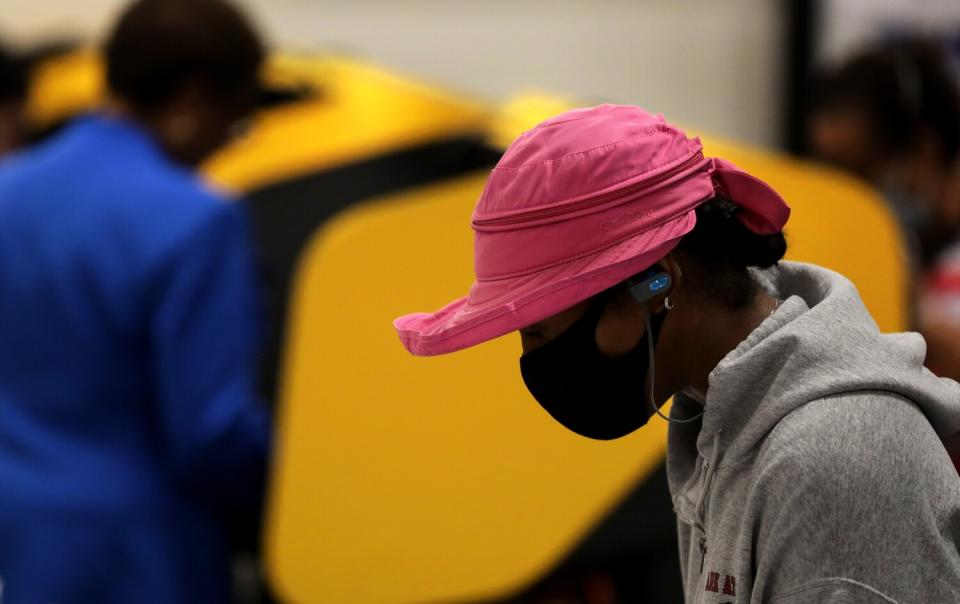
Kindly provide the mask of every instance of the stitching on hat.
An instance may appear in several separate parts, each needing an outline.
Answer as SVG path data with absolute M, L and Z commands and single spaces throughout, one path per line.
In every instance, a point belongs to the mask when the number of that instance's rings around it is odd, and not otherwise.
M 555 261 L 529 269 L 495 277 L 481 279 L 477 277 L 477 282 L 493 282 L 527 275 L 551 268 L 583 258 L 597 253 L 615 246 L 628 240 L 641 236 L 645 233 L 682 218 L 694 209 L 685 210 L 684 214 L 666 219 L 645 229 L 639 233 L 633 233 L 622 237 L 614 241 L 567 258 Z
M 531 166 L 558 163 L 566 159 L 609 147 L 615 146 L 622 143 L 646 137 L 655 132 L 676 132 L 684 136 L 685 140 L 692 140 L 683 133 L 660 124 L 654 124 L 651 130 L 635 136 L 621 139 L 565 155 L 558 158 L 525 163 L 518 166 L 496 166 L 493 170 L 503 170 L 516 171 Z
M 525 163 L 519 166 L 496 166 L 493 170 L 501 170 L 516 171 L 527 167 L 547 164 L 558 163 L 566 159 L 577 156 L 586 154 L 593 151 L 615 146 L 624 142 L 630 141 L 642 137 L 638 136 L 629 138 L 621 139 L 572 153 L 557 158 Z
M 648 209 L 640 212 L 626 212 L 622 214 L 615 219 L 607 221 L 601 224 L 601 230 L 605 232 L 609 232 L 630 226 L 636 223 L 640 222 L 649 217 L 654 213 L 654 209 Z
M 679 164 L 690 159 L 698 153 L 702 154 L 702 150 L 693 154 L 674 160 L 661 163 L 643 172 L 630 174 L 629 176 L 607 184 L 603 190 L 611 189 L 629 180 L 641 178 L 651 172 L 656 171 L 674 164 Z M 567 198 L 538 206 L 530 208 L 525 208 L 505 213 L 494 213 L 490 218 L 505 218 L 514 215 L 519 215 L 542 208 L 565 204 L 581 199 L 585 199 L 597 194 L 591 193 Z M 488 218 L 478 218 L 474 216 L 471 223 L 475 223 L 478 220 L 484 220 Z M 650 191 L 639 196 L 638 199 L 654 192 Z M 627 203 L 633 200 L 627 200 L 622 203 Z M 708 157 L 703 159 L 708 162 Z M 693 174 L 693 169 L 689 174 Z

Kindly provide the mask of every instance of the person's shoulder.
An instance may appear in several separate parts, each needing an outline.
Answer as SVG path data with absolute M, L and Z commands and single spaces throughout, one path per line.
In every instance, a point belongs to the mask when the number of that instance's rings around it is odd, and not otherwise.
M 160 204 L 168 211 L 195 212 L 202 215 L 211 212 L 216 212 L 218 208 L 224 205 L 230 198 L 225 192 L 216 189 L 203 179 L 202 174 L 164 159 L 153 164 L 146 176 L 143 193 L 149 196 L 153 202 Z
M 863 391 L 815 400 L 785 417 L 765 441 L 754 469 L 754 497 L 760 504 L 761 549 L 769 556 L 790 561 L 799 572 L 790 577 L 778 577 L 790 593 L 770 600 L 776 602 L 819 602 L 842 596 L 857 602 L 905 601 L 908 593 L 922 601 L 944 601 L 943 594 L 955 591 L 958 579 L 957 535 L 951 523 L 960 511 L 960 480 L 930 424 L 916 405 L 895 393 Z M 904 559 L 917 560 L 924 558 L 923 569 L 901 563 Z
M 231 201 L 198 182 L 175 185 L 170 190 L 171 194 L 165 205 L 156 208 L 157 220 L 163 220 L 165 224 L 157 230 L 157 234 L 167 241 L 172 249 L 181 249 L 199 246 L 215 245 L 224 241 L 238 242 L 241 237 L 248 238 L 249 225 L 243 205 L 237 201 Z
M 16 150 L 0 159 L 0 185 L 4 190 L 15 191 L 34 182 L 41 184 L 49 184 L 50 163 L 54 161 L 62 145 L 62 136 L 55 136 L 47 140 Z
M 229 222 L 235 219 L 237 203 L 226 193 L 216 189 L 208 183 L 197 172 L 162 158 L 144 167 L 138 178 L 131 182 L 127 194 L 129 199 L 119 204 L 129 219 L 133 220 L 142 228 L 164 239 L 181 239 L 208 228 L 211 223 Z
M 152 162 L 137 162 L 136 173 L 125 177 L 126 183 L 122 191 L 112 188 L 112 200 L 99 204 L 102 229 L 109 225 L 114 233 L 118 230 L 127 231 L 138 240 L 130 246 L 139 250 L 145 266 L 152 270 L 158 267 L 167 267 L 203 251 L 223 246 L 242 246 L 249 242 L 248 231 L 242 206 L 207 183 L 194 171 L 163 158 L 157 158 Z
M 913 489 L 925 482 L 956 486 L 957 476 L 933 428 L 920 409 L 907 398 L 893 392 L 863 391 L 844 393 L 812 401 L 784 417 L 769 435 L 760 452 L 760 471 L 771 477 L 781 477 L 797 485 L 806 483 L 821 491 L 833 484 L 833 494 L 840 495 L 844 492 L 862 495 L 879 490 L 890 492 L 899 489 Z

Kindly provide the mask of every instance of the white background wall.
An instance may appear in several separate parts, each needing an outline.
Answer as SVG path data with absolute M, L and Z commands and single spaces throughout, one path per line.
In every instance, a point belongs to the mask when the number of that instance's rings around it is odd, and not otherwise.
M 955 34 L 960 30 L 960 0 L 825 0 L 823 4 L 823 14 L 821 18 L 821 42 L 817 50 L 818 60 L 826 62 L 835 62 L 866 45 L 875 41 L 884 33 L 896 29 L 901 30 L 905 28 L 934 35 Z
M 275 45 L 305 49 L 336 47 L 415 75 L 496 100 L 521 90 L 538 89 L 567 94 L 587 102 L 608 101 L 639 104 L 675 120 L 717 134 L 771 146 L 779 142 L 780 74 L 784 34 L 779 12 L 781 3 L 773 0 L 359 0 L 341 3 L 328 0 L 242 0 Z M 101 35 L 115 12 L 126 3 L 121 0 L 0 0 L 0 33 L 16 43 L 30 43 L 47 34 Z

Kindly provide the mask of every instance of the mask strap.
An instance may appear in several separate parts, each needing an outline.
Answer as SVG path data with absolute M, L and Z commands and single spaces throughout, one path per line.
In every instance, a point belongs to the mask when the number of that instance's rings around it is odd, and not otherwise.
M 649 314 L 646 320 L 647 336 L 649 355 L 648 375 L 650 383 L 650 390 L 649 397 L 650 403 L 655 413 L 663 419 L 671 423 L 683 424 L 698 420 L 706 411 L 702 411 L 693 417 L 682 419 L 674 419 L 667 416 L 661 412 L 656 404 L 654 395 L 655 357 L 652 328 Z

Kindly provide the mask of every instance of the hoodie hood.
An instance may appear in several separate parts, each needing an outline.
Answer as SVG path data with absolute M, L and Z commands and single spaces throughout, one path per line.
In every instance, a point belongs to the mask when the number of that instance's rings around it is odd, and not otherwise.
M 675 400 L 676 417 L 687 417 L 703 410 L 702 423 L 670 426 L 685 440 L 696 435 L 697 452 L 706 459 L 736 461 L 752 453 L 783 417 L 809 402 L 840 394 L 859 391 L 886 391 L 908 398 L 921 410 L 941 437 L 960 431 L 960 383 L 937 377 L 923 366 L 927 347 L 921 335 L 914 333 L 882 334 L 863 304 L 853 283 L 838 273 L 810 264 L 782 262 L 779 266 L 755 273 L 756 280 L 768 291 L 783 301 L 780 307 L 719 363 L 709 376 L 705 407 L 680 394 Z
M 960 586 L 960 565 L 953 526 L 960 507 L 960 481 L 934 431 L 942 437 L 960 430 L 960 384 L 935 376 L 923 367 L 926 346 L 919 334 L 881 334 L 849 279 L 812 265 L 783 262 L 779 267 L 755 273 L 756 280 L 783 303 L 710 372 L 704 405 L 677 395 L 672 412 L 679 419 L 703 411 L 702 419 L 688 424 L 670 424 L 667 469 L 676 515 L 687 603 L 728 602 L 736 591 L 738 602 L 795 600 L 774 595 L 805 593 L 804 601 L 826 601 L 837 594 L 837 584 L 818 585 L 815 579 L 828 576 L 879 601 L 878 593 L 897 594 L 884 602 L 942 602 Z M 891 569 L 903 568 L 901 554 L 924 557 L 925 581 L 918 580 L 915 564 L 899 575 Z

